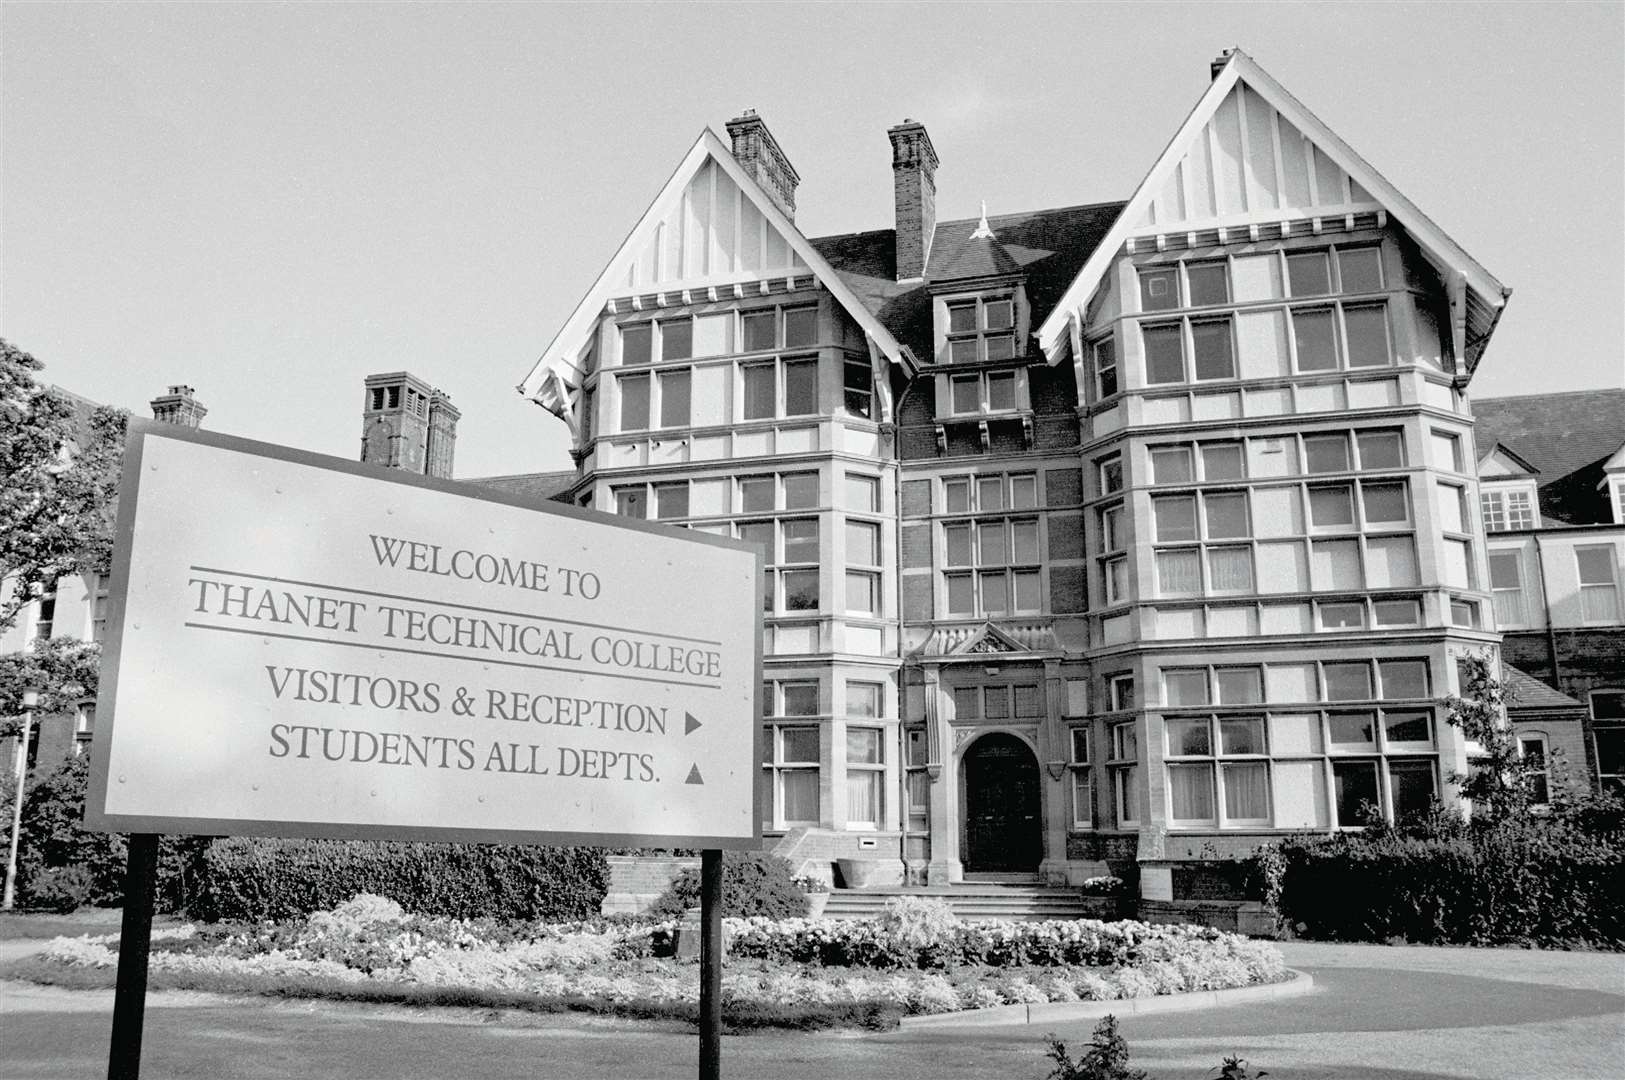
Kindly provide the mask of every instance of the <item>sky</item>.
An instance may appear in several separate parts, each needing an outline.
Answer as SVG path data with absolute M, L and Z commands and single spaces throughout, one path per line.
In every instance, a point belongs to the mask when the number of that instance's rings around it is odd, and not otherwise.
M 447 392 L 459 408 L 458 477 L 570 468 L 564 425 L 514 391 L 700 132 L 755 107 L 801 174 L 796 223 L 810 237 L 892 226 L 889 126 L 909 117 L 925 122 L 940 157 L 938 219 L 1089 203 L 1128 198 L 1208 84 L 1210 58 L 1238 44 L 1514 292 L 1472 387 L 1479 397 L 1625 384 L 1625 3 L 1104 4 L 34 4 L 0 3 L 0 335 L 47 363 L 46 380 L 138 413 L 171 382 L 195 386 L 209 429 L 351 458 L 359 455 L 363 377 L 406 368 Z

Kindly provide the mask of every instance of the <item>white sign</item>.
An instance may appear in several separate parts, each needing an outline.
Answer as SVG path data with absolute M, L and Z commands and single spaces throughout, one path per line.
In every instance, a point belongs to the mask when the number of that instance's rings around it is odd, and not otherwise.
M 137 420 L 127 446 L 112 593 L 112 632 L 102 678 L 87 825 L 109 831 L 621 844 L 631 846 L 752 847 L 759 839 L 760 553 L 742 543 L 275 447 Z

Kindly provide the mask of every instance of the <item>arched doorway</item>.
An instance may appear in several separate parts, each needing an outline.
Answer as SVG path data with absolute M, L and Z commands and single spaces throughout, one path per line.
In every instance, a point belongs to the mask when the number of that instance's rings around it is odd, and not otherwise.
M 1032 751 L 1022 739 L 1007 733 L 990 733 L 975 740 L 962 755 L 964 824 L 963 867 L 967 873 L 983 872 L 1022 873 L 1036 872 L 1042 856 L 1039 765 Z

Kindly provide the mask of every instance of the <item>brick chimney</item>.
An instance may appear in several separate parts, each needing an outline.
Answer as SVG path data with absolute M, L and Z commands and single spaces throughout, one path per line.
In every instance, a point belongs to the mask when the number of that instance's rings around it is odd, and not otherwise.
M 888 135 L 893 149 L 896 271 L 898 281 L 923 277 L 935 228 L 935 173 L 939 160 L 923 124 L 906 118 L 903 123 L 888 129 Z
M 447 479 L 451 479 L 457 423 L 461 415 L 444 393 L 406 371 L 369 375 L 364 382 L 362 462 Z
M 180 384 L 168 386 L 168 392 L 155 398 L 149 403 L 155 420 L 197 429 L 207 412 L 206 408 L 194 398 L 194 388 Z
M 782 151 L 764 122 L 753 109 L 747 109 L 743 114 L 729 121 L 725 127 L 732 140 L 732 154 L 786 216 L 793 220 L 795 207 L 795 192 L 799 182 L 799 175 Z
M 1236 46 L 1223 51 L 1210 62 L 1210 81 L 1217 79 L 1236 51 Z

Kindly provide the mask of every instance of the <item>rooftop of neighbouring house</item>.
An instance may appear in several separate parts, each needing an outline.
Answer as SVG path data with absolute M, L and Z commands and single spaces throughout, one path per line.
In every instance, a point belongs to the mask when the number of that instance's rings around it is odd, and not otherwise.
M 580 476 L 576 470 L 567 470 L 483 477 L 466 478 L 462 482 L 493 488 L 503 493 L 541 501 L 569 501 L 562 497 Z
M 1625 444 L 1625 389 L 1601 389 L 1495 398 L 1474 399 L 1477 445 L 1483 454 L 1499 443 L 1536 469 L 1542 522 L 1549 525 L 1609 523 L 1612 519 L 1603 465 Z

